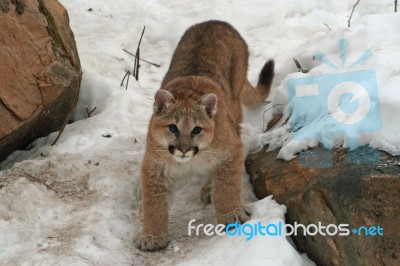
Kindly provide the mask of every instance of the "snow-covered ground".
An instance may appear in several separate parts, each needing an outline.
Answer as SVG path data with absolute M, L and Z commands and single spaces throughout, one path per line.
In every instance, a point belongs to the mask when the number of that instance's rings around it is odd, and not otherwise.
M 168 67 L 172 53 L 184 30 L 192 24 L 209 19 L 226 20 L 236 27 L 248 43 L 251 55 L 250 59 L 249 78 L 252 83 L 256 82 L 259 70 L 268 58 L 276 60 L 276 75 L 273 92 L 269 99 L 274 102 L 256 110 L 246 110 L 243 138 L 248 150 L 254 150 L 265 142 L 274 148 L 282 146 L 281 157 L 290 158 L 305 147 L 316 145 L 320 139 L 301 144 L 289 139 L 288 124 L 262 134 L 262 129 L 274 112 L 283 111 L 288 115 L 285 79 L 307 75 L 299 73 L 291 58 L 296 57 L 305 69 L 311 70 L 308 75 L 332 73 L 331 69 L 312 57 L 319 51 L 325 53 L 331 61 L 340 65 L 340 53 L 337 43 L 342 37 L 349 41 L 348 58 L 351 63 L 369 48 L 374 55 L 355 69 L 374 68 L 377 75 L 383 128 L 380 132 L 364 136 L 361 141 L 395 154 L 400 154 L 399 124 L 395 114 L 400 110 L 400 62 L 398 58 L 400 54 L 400 14 L 393 14 L 393 0 L 361 0 L 353 16 L 351 29 L 347 27 L 347 21 L 354 1 L 320 1 L 316 0 L 252 1 L 163 1 L 159 0 L 137 1 L 62 0 L 69 13 L 79 52 L 84 74 L 75 123 L 68 125 L 57 144 L 49 147 L 56 134 L 37 140 L 29 151 L 15 152 L 2 165 L 0 176 L 0 265 L 170 265 L 179 263 L 183 265 L 313 265 L 305 254 L 299 254 L 286 237 L 257 237 L 247 242 L 244 237 L 214 236 L 187 236 L 187 224 L 193 218 L 199 223 L 217 223 L 211 206 L 204 207 L 199 200 L 201 181 L 192 176 L 176 194 L 171 208 L 170 231 L 171 242 L 167 249 L 159 252 L 147 253 L 136 250 L 131 240 L 140 228 L 140 204 L 138 195 L 140 164 L 144 151 L 147 126 L 151 114 L 153 95 Z M 286 208 L 269 197 L 258 202 L 254 196 L 246 174 L 244 177 L 244 199 L 253 209 L 252 222 L 269 222 L 284 221 Z M 139 83 L 131 77 L 127 91 L 120 83 L 125 72 L 132 69 L 134 59 L 121 50 L 135 51 L 143 25 L 146 29 L 141 46 L 141 57 L 161 65 L 160 69 L 142 62 Z M 86 119 L 85 104 L 91 109 L 97 107 L 92 117 Z M 335 145 L 343 144 L 340 139 Z

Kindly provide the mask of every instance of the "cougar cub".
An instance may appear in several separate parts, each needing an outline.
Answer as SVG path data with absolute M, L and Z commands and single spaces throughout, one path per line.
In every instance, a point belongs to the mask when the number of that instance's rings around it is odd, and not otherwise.
M 148 130 L 146 151 L 141 171 L 142 185 L 143 228 L 134 241 L 138 248 L 151 251 L 165 248 L 168 243 L 168 211 L 167 196 L 175 180 L 194 174 L 208 174 L 208 179 L 201 193 L 201 199 L 205 202 L 212 202 L 215 208 L 218 223 L 227 224 L 237 221 L 244 224 L 249 218 L 250 212 L 241 204 L 241 178 L 244 168 L 244 153 L 240 135 L 240 124 L 242 120 L 242 104 L 249 106 L 257 106 L 268 96 L 274 73 L 274 61 L 268 61 L 261 70 L 257 87 L 253 88 L 247 79 L 248 58 L 249 54 L 247 45 L 238 32 L 229 23 L 218 21 L 208 21 L 190 27 L 184 34 L 175 51 L 169 68 L 154 98 L 154 109 Z

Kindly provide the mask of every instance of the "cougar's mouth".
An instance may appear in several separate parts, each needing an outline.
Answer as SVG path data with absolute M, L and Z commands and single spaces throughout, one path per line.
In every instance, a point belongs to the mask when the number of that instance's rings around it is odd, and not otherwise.
M 174 155 L 176 156 L 173 156 L 175 160 L 179 163 L 185 163 L 191 160 L 192 158 L 192 156 L 185 156 L 187 155 L 178 156 Z

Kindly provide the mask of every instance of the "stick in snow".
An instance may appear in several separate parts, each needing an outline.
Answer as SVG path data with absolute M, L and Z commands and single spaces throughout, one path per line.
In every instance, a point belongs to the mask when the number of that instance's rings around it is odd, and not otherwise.
M 354 4 L 352 11 L 348 20 L 348 27 L 352 26 L 351 25 L 350 22 L 352 18 L 352 16 L 357 5 L 359 4 L 360 0 L 356 0 L 358 1 Z

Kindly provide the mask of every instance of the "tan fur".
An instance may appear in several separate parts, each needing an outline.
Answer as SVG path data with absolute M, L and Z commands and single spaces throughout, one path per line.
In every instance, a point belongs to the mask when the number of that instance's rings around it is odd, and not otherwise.
M 157 250 L 166 247 L 168 242 L 168 210 L 167 197 L 177 179 L 196 174 L 207 175 L 208 179 L 201 193 L 201 199 L 205 202 L 210 200 L 214 205 L 218 223 L 227 224 L 237 221 L 243 223 L 248 220 L 250 214 L 241 201 L 241 178 L 244 168 L 244 152 L 240 137 L 240 124 L 242 120 L 242 103 L 252 106 L 260 104 L 268 95 L 273 76 L 273 61 L 266 63 L 260 74 L 259 82 L 256 88 L 252 87 L 246 78 L 248 63 L 248 49 L 246 43 L 235 29 L 227 23 L 218 21 L 208 21 L 191 27 L 185 33 L 175 50 L 169 70 L 165 76 L 160 89 L 155 95 L 154 112 L 149 125 L 146 150 L 141 173 L 142 183 L 143 229 L 135 241 L 137 247 L 143 250 Z M 198 134 L 196 128 L 201 128 Z

